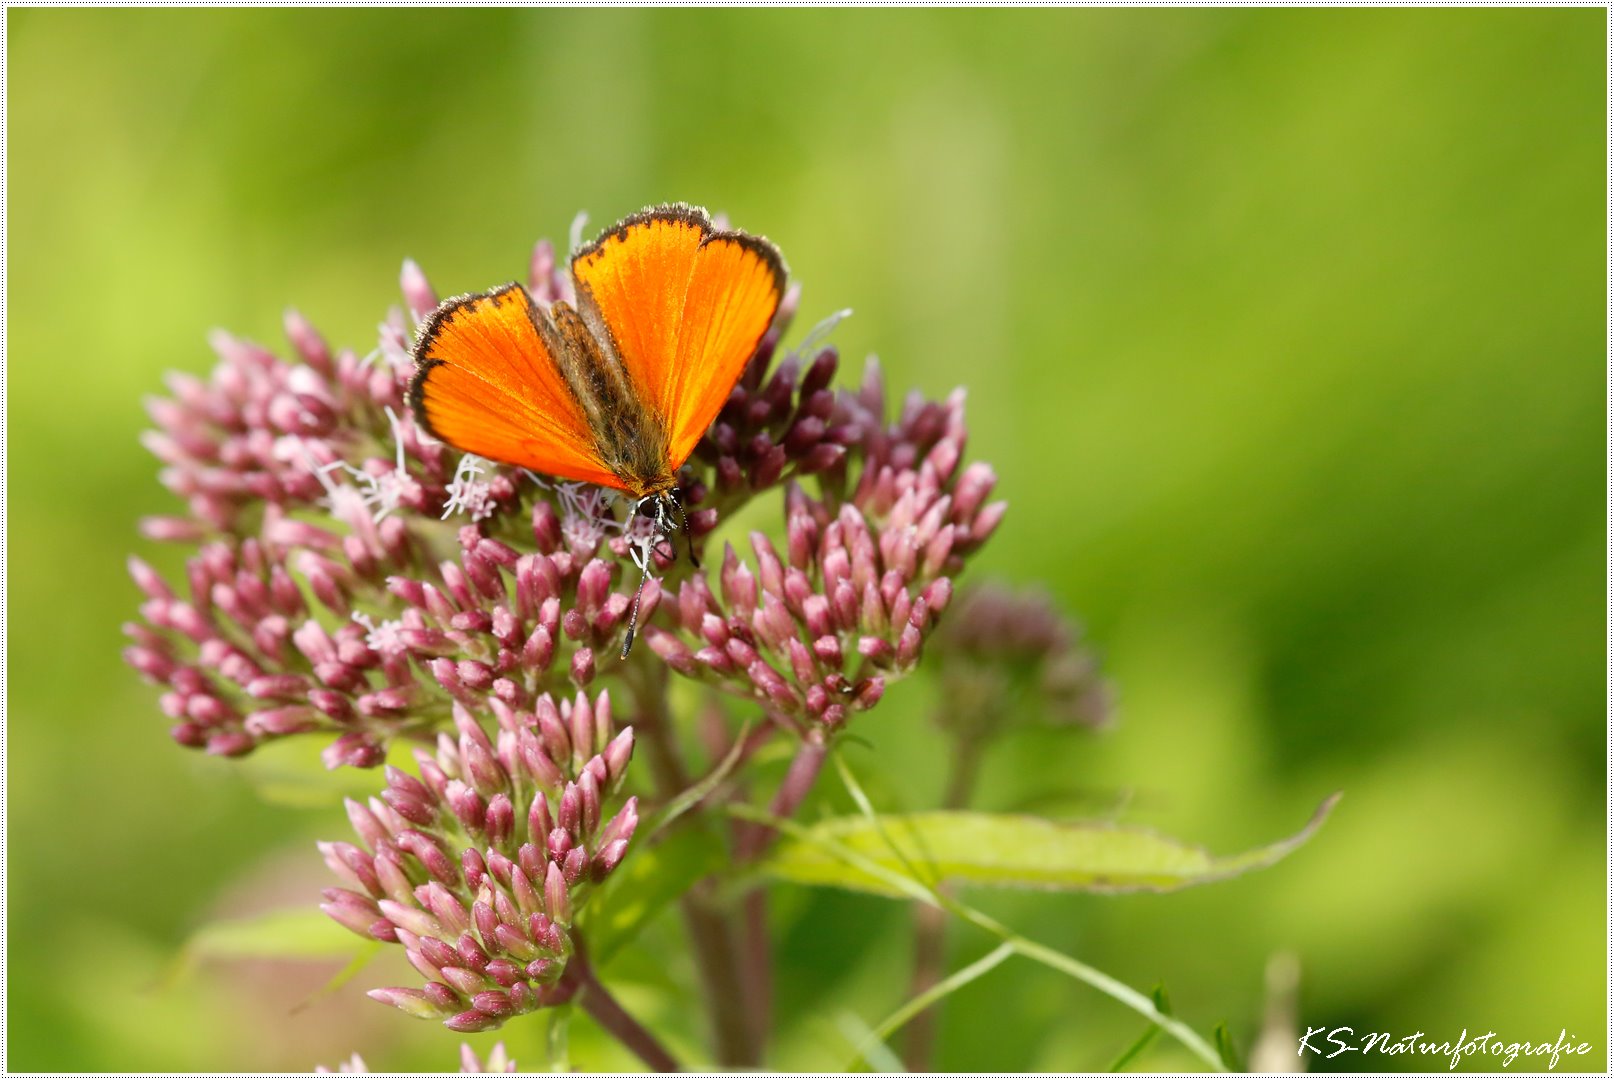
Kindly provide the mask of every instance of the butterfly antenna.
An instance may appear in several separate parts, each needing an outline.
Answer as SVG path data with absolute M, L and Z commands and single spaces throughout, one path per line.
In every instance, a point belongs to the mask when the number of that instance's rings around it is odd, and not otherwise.
M 640 606 L 640 598 L 648 576 L 649 556 L 647 551 L 645 562 L 641 566 L 641 579 L 634 595 L 630 616 L 621 653 L 621 659 L 627 659 L 635 638 Z

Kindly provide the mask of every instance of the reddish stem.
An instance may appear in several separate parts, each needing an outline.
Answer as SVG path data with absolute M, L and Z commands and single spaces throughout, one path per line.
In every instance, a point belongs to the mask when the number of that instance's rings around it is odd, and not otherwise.
M 773 817 L 785 819 L 792 818 L 816 781 L 828 755 L 828 742 L 820 729 L 814 728 L 806 733 L 781 785 L 770 804 L 769 811 Z M 750 861 L 760 855 L 774 836 L 773 827 L 758 823 L 753 825 L 742 833 L 737 852 L 737 860 L 742 863 Z
M 628 1014 L 600 982 L 584 956 L 579 951 L 568 966 L 567 975 L 576 979 L 579 988 L 578 1003 L 597 1023 L 637 1056 L 652 1070 L 658 1072 L 679 1072 L 682 1068 L 650 1031 Z
M 741 969 L 753 1045 L 765 1045 L 771 1026 L 772 997 L 771 952 L 768 932 L 765 890 L 757 888 L 748 893 L 744 901 L 744 953 Z M 812 788 L 827 758 L 828 744 L 821 730 L 815 727 L 806 733 L 781 785 L 770 804 L 770 812 L 775 818 L 787 819 L 793 816 Z M 761 855 L 775 834 L 772 827 L 754 823 L 741 831 L 737 847 L 737 862 L 743 865 Z
M 713 902 L 713 883 L 708 879 L 698 883 L 679 900 L 712 1024 L 717 1064 L 728 1069 L 755 1068 L 760 1061 L 759 1044 L 752 1040 L 746 1018 L 746 1006 L 733 930 Z M 675 797 L 689 787 L 690 780 L 674 739 L 666 694 L 666 669 L 658 662 L 635 669 L 639 676 L 631 681 L 637 700 L 636 730 L 640 745 L 644 745 L 658 792 L 664 800 Z
M 947 914 L 944 909 L 917 903 L 914 907 L 914 964 L 909 996 L 915 997 L 933 988 L 945 975 L 945 933 Z M 968 805 L 976 782 L 984 740 L 966 735 L 955 742 L 950 771 L 942 802 L 942 808 L 948 810 L 962 809 Z M 906 1026 L 903 1066 L 910 1072 L 930 1072 L 939 1011 L 938 1006 L 933 1005 L 913 1017 Z

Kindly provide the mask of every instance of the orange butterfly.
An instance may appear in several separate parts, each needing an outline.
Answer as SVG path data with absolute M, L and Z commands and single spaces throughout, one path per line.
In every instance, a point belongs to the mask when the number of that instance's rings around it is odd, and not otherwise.
M 677 473 L 715 418 L 774 318 L 783 292 L 787 272 L 779 252 L 769 241 L 737 231 L 719 231 L 701 208 L 668 204 L 630 215 L 572 255 L 576 307 L 560 300 L 543 310 L 519 282 L 445 301 L 426 319 L 417 336 L 409 398 L 417 422 L 434 437 L 463 451 L 555 476 L 612 487 L 635 497 L 633 512 L 653 519 L 664 537 L 671 534 L 671 511 L 683 512 L 676 493 Z M 638 605 L 637 593 L 622 655 L 632 644 Z

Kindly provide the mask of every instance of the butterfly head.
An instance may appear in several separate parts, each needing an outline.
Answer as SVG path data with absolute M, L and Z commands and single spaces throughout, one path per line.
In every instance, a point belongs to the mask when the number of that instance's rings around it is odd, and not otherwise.
M 673 510 L 677 505 L 675 496 L 670 490 L 643 496 L 635 501 L 632 512 L 634 516 L 648 519 L 654 522 L 659 532 L 666 534 L 671 531 L 673 524 L 671 515 Z

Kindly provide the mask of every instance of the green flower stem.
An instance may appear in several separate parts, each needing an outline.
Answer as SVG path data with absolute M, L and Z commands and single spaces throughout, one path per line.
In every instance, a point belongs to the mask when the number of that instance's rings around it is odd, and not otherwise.
M 872 1039 L 883 1041 L 906 1024 L 917 1021 L 922 1016 L 934 1016 L 931 1006 L 949 994 L 990 971 L 1019 951 L 1012 943 L 1004 942 L 985 956 L 945 978 L 936 981 L 923 992 L 913 997 L 874 1028 L 871 1034 Z M 861 1059 L 867 1061 L 868 1048 L 859 1051 Z M 923 909 L 937 912 L 945 916 L 939 907 Z
M 716 906 L 713 882 L 705 879 L 679 899 L 712 1025 L 716 1063 L 727 1069 L 753 1069 L 761 1062 L 758 1044 L 752 1039 L 735 942 L 729 922 Z M 624 673 L 636 700 L 635 727 L 637 744 L 645 747 L 655 785 L 662 800 L 671 803 L 690 788 L 689 776 L 675 741 L 667 699 L 666 667 L 654 660 L 629 665 Z

